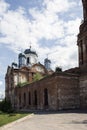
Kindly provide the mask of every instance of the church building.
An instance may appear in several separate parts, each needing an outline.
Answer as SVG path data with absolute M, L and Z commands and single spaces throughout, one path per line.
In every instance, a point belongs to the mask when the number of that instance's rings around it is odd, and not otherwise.
M 25 50 L 24 53 L 20 53 L 18 57 L 19 64 L 12 63 L 12 65 L 8 66 L 5 78 L 5 85 L 6 85 L 5 89 L 5 93 L 6 99 L 11 101 L 13 108 L 20 110 L 22 109 L 33 110 L 31 109 L 36 110 L 36 109 L 41 110 L 54 110 L 73 109 L 87 109 L 87 0 L 82 0 L 83 6 L 83 17 L 84 19 L 80 26 L 79 31 L 77 43 L 78 49 L 79 62 L 79 66 L 78 67 L 69 69 L 69 70 L 57 72 L 53 72 L 50 66 L 51 62 L 47 57 L 44 61 L 44 65 L 43 65 L 39 62 L 38 61 L 38 57 L 37 53 L 30 48 Z M 39 77 L 39 79 L 38 80 L 35 78 Z

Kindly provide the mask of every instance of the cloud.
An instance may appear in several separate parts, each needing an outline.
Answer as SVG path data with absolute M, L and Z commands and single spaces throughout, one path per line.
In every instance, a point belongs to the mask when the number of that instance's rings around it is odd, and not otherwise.
M 5 3 L 4 0 L 0 0 L 0 17 L 4 15 L 7 11 L 9 7 L 9 4 Z
M 49 12 L 50 11 L 52 13 L 59 13 L 67 11 L 71 8 L 76 5 L 76 2 L 69 2 L 68 0 L 64 0 L 63 2 L 63 4 L 61 0 L 44 0 L 43 6 L 44 4 Z
M 67 21 L 64 21 L 61 17 L 60 19 L 60 14 L 65 13 L 72 10 L 76 7 L 76 2 L 73 2 L 68 0 L 64 0 L 63 2 L 60 0 L 44 0 L 42 4 L 42 8 L 40 9 L 36 8 L 30 8 L 28 11 L 29 14 L 26 12 L 24 7 L 20 7 L 14 11 L 9 9 L 10 5 L 3 0 L 1 0 L 0 10 L 1 24 L 1 35 L 0 42 L 1 44 L 5 44 L 11 49 L 15 52 L 18 53 L 20 49 L 24 49 L 28 47 L 29 47 L 30 41 L 32 44 L 32 48 L 33 48 L 38 52 L 39 56 L 39 60 L 43 61 L 43 60 L 46 56 L 47 53 L 51 53 L 49 55 L 49 57 L 52 61 L 52 67 L 55 68 L 54 66 L 59 65 L 63 67 L 63 69 L 66 69 L 77 65 L 77 61 L 76 63 L 77 57 L 76 36 L 77 35 L 79 30 L 78 30 L 80 23 L 80 18 L 78 17 L 72 19 Z M 43 38 L 46 40 L 54 40 L 52 47 L 49 42 L 49 46 L 42 47 L 44 43 L 39 43 Z M 30 15 L 31 17 L 31 18 L 29 17 Z M 52 49 L 52 54 L 51 52 Z
M 6 94 L 2 91 L 1 93 L 0 91 L 0 99 L 4 99 L 5 95 Z
M 3 87 L 2 87 L 3 85 L 3 81 L 0 81 L 0 98 L 4 98 L 5 97 L 5 93 Z
M 75 16 L 79 13 L 81 13 L 78 11 L 81 11 L 82 5 L 82 4 L 81 0 L 69 0 L 71 1 L 67 0 L 64 0 L 63 2 L 60 0 L 44 0 L 43 4 L 48 12 L 50 12 L 51 16 L 53 14 L 54 16 L 54 14 L 58 15 L 62 15 L 62 20 L 63 18 L 63 17 L 67 17 L 67 21 L 69 18 L 71 14 L 71 17 L 75 18 Z M 75 12 L 76 11 L 78 12 Z
M 81 19 L 80 18 L 76 18 L 76 19 L 68 21 L 68 22 L 64 24 L 64 25 L 66 29 L 66 34 L 69 35 L 75 35 L 73 36 L 77 35 L 77 32 L 79 32 L 79 26 L 81 22 Z
M 0 80 L 0 87 L 3 83 L 2 80 L 1 82 Z

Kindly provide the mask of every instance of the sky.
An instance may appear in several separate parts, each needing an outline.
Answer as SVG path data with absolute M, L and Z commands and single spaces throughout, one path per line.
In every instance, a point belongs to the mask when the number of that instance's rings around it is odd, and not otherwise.
M 7 69 L 8 65 L 11 65 L 12 62 L 18 62 L 18 54 L 23 51 L 31 45 L 32 46 L 32 50 L 36 51 L 38 55 L 38 62 L 39 60 L 42 64 L 44 63 L 44 59 L 48 56 L 52 63 L 51 66 L 54 71 L 56 66 L 62 67 L 63 70 L 78 66 L 78 53 L 77 40 L 77 36 L 79 32 L 79 27 L 83 18 L 82 9 L 82 5 L 81 0 L 63 0 L 65 1 L 59 0 L 0 0 L 0 97 L 3 93 L 4 96 L 5 86 L 5 76 Z

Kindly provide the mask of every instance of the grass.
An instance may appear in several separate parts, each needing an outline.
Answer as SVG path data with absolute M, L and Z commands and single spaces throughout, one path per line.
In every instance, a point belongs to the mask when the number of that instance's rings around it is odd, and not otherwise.
M 0 111 L 0 127 L 4 125 L 14 121 L 23 117 L 27 116 L 29 114 L 27 113 L 13 113 L 7 114 L 9 113 L 4 113 Z

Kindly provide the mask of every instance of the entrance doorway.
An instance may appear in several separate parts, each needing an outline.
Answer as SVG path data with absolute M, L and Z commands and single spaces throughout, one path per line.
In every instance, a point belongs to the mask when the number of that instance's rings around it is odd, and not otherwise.
M 37 91 L 35 89 L 34 94 L 34 105 L 37 106 Z
M 31 94 L 32 93 L 28 92 L 28 99 L 29 103 L 28 101 L 29 105 L 31 105 Z
M 48 91 L 46 87 L 44 90 L 44 107 L 47 108 L 48 106 Z
M 26 93 L 24 93 L 24 108 L 26 105 Z

